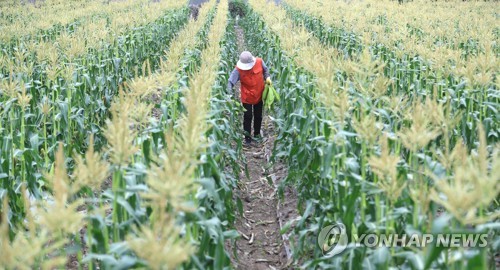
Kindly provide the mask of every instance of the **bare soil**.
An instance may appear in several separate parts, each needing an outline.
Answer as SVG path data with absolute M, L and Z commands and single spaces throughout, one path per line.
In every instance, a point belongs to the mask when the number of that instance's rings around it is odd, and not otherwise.
M 234 246 L 237 256 L 233 262 L 236 269 L 281 269 L 286 263 L 287 257 L 280 232 L 280 228 L 279 221 L 277 217 L 277 201 L 276 190 L 273 184 L 266 179 L 266 174 L 264 168 L 267 162 L 264 158 L 265 150 L 267 143 L 245 151 L 246 164 L 249 177 L 247 178 L 244 170 L 242 170 L 240 177 L 239 189 L 236 195 L 242 200 L 243 206 L 243 213 L 236 221 L 235 226 L 241 237 L 235 241 Z

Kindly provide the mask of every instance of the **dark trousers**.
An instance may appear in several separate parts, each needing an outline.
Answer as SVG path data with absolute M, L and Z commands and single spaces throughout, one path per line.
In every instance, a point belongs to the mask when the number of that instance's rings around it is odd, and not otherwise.
M 252 119 L 253 117 L 254 125 L 254 136 L 260 136 L 260 132 L 261 128 L 262 120 L 263 102 L 261 100 L 259 103 L 254 105 L 250 104 L 242 103 L 242 104 L 246 111 L 244 113 L 244 120 L 243 125 L 245 133 L 245 139 L 247 140 L 251 139 L 251 129 Z

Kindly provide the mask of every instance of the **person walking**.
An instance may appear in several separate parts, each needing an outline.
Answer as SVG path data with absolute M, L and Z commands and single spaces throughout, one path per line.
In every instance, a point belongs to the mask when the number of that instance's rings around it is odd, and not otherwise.
M 255 57 L 248 51 L 245 51 L 240 54 L 239 60 L 235 68 L 230 75 L 228 82 L 228 90 L 231 94 L 235 85 L 239 80 L 241 84 L 240 91 L 240 99 L 243 106 L 245 108 L 243 126 L 245 133 L 245 144 L 247 147 L 252 145 L 252 139 L 256 139 L 260 139 L 260 135 L 262 120 L 263 105 L 262 96 L 265 86 L 265 84 L 272 85 L 269 69 L 261 58 Z M 253 120 L 254 134 L 253 138 L 252 138 L 251 133 L 252 120 Z

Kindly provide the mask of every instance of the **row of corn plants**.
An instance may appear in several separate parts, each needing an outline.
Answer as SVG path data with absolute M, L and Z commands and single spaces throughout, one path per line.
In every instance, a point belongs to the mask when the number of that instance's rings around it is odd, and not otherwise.
M 210 215 L 213 211 L 209 203 L 217 199 L 213 184 L 209 176 L 201 173 L 199 166 L 202 166 L 206 141 L 203 136 L 208 127 L 205 121 L 208 111 L 208 98 L 215 73 L 211 57 L 217 56 L 215 51 L 219 48 L 217 40 L 221 38 L 227 15 L 227 9 L 220 5 L 210 32 L 209 46 L 201 51 L 201 61 L 199 66 L 186 70 L 182 64 L 179 72 L 171 74 L 160 72 L 155 78 L 173 78 L 166 89 L 168 98 L 171 90 L 182 96 L 184 101 L 181 108 L 176 109 L 179 113 L 162 119 L 167 128 L 153 133 L 151 137 L 140 144 L 144 153 L 148 153 L 144 160 L 151 166 L 144 181 L 150 190 L 140 193 L 146 204 L 151 210 L 150 221 L 143 225 L 136 235 L 127 240 L 133 251 L 141 258 L 146 259 L 150 268 L 174 268 L 184 261 L 186 268 L 207 268 L 220 269 L 223 265 L 227 265 L 223 245 L 224 234 L 219 220 Z M 170 61 L 183 63 L 191 59 L 190 48 L 182 48 L 187 52 L 180 61 L 173 59 L 174 55 L 167 55 L 166 64 Z M 178 89 L 185 76 L 190 76 L 185 87 Z M 202 28 L 199 36 L 202 45 L 204 41 L 203 34 L 206 29 Z M 167 108 L 172 109 L 177 103 L 171 103 Z M 141 87 L 142 91 L 146 91 L 152 87 Z M 150 245 L 160 239 L 158 246 Z M 163 156 L 159 161 L 155 156 L 157 155 Z M 170 52 L 175 53 L 176 45 Z M 191 43 L 195 47 L 201 43 Z M 127 188 L 128 183 L 122 183 Z M 173 67 L 179 69 L 178 65 Z
M 44 190 L 51 188 L 42 172 L 52 170 L 59 141 L 65 141 L 64 156 L 73 156 L 74 151 L 81 153 L 87 149 L 89 134 L 94 134 L 95 148 L 100 149 L 105 141 L 100 127 L 109 114 L 108 109 L 111 100 L 118 91 L 118 85 L 134 75 L 137 63 L 150 59 L 156 69 L 159 61 L 156 55 L 167 46 L 178 30 L 184 26 L 188 17 L 187 7 L 169 11 L 155 22 L 124 34 L 114 44 L 110 44 L 106 50 L 94 51 L 82 58 L 64 64 L 61 71 L 57 70 L 50 76 L 44 74 L 43 67 L 45 62 L 36 66 L 37 72 L 18 73 L 3 75 L 0 93 L 0 131 L 2 135 L 0 176 L 1 180 L 1 197 L 9 197 L 10 212 L 9 220 L 13 227 L 23 221 L 26 213 L 22 197 L 22 187 L 27 188 L 31 196 L 38 199 L 45 197 Z M 69 166 L 74 167 L 75 161 L 71 159 Z
M 202 187 L 197 194 L 197 201 L 201 207 L 196 214 L 205 216 L 202 226 L 204 231 L 199 234 L 200 248 L 192 258 L 189 268 L 206 269 L 223 269 L 230 268 L 230 262 L 228 252 L 225 248 L 227 240 L 238 237 L 238 233 L 232 229 L 235 218 L 235 207 L 233 201 L 233 193 L 240 170 L 239 161 L 242 155 L 239 122 L 233 112 L 241 111 L 241 106 L 233 101 L 225 94 L 228 73 L 234 65 L 235 58 L 226 58 L 235 54 L 236 40 L 233 25 L 233 21 L 229 20 L 228 1 L 220 1 L 221 14 L 214 23 L 214 31 L 209 36 L 210 44 L 201 56 L 202 60 L 201 71 L 205 65 L 211 69 L 211 74 L 198 76 L 197 79 L 204 82 L 208 79 L 205 96 L 200 98 L 204 102 L 206 127 L 205 134 L 206 145 L 205 152 L 199 157 L 202 161 L 197 171 L 199 178 L 198 183 Z M 198 264 L 199 258 L 208 258 L 204 264 Z M 204 122 L 199 121 L 192 124 L 199 125 Z M 204 59 L 209 61 L 203 63 Z
M 461 111 L 452 99 L 443 99 L 440 91 L 435 86 L 426 91 L 397 90 L 391 87 L 393 78 L 384 71 L 385 59 L 364 49 L 347 57 L 338 49 L 323 45 L 308 30 L 289 19 L 284 9 L 268 5 L 263 1 L 249 1 L 262 17 L 251 13 L 245 20 L 246 33 L 255 53 L 263 55 L 271 63 L 284 98 L 277 113 L 279 132 L 275 149 L 275 158 L 285 158 L 289 165 L 288 183 L 296 186 L 299 191 L 301 218 L 295 225 L 294 257 L 306 268 L 364 268 L 375 267 L 383 269 L 394 267 L 413 269 L 434 268 L 468 268 L 492 266 L 494 244 L 484 248 L 444 248 L 432 246 L 415 250 L 408 250 L 403 247 L 381 248 L 373 249 L 351 245 L 343 254 L 325 259 L 316 243 L 316 238 L 321 228 L 334 222 L 342 222 L 350 233 L 376 232 L 397 233 L 490 232 L 490 244 L 499 239 L 491 228 L 497 223 L 492 222 L 498 215 L 495 199 L 500 189 L 496 176 L 498 169 L 498 153 L 495 140 L 486 136 L 483 126 L 487 126 L 488 122 L 471 119 L 475 128 L 473 134 L 461 132 Z M 443 215 L 437 218 L 437 210 L 445 208 Z
M 196 39 L 188 39 L 184 42 L 177 42 L 177 46 L 169 48 L 169 54 L 178 54 L 182 53 L 185 56 L 181 58 L 172 58 L 168 57 L 162 68 L 165 70 L 177 71 L 174 83 L 171 84 L 171 88 L 161 94 L 162 100 L 161 106 L 164 118 L 167 121 L 163 123 L 168 123 L 168 119 L 176 119 L 178 114 L 183 112 L 184 109 L 182 103 L 182 89 L 189 85 L 189 75 L 197 71 L 201 63 L 200 53 L 208 47 L 208 35 L 210 32 L 210 27 L 216 12 L 212 11 L 201 29 L 195 33 L 187 33 L 187 38 L 196 33 Z M 181 33 L 180 38 L 184 37 Z M 191 41 L 195 43 L 190 44 Z
M 220 42 L 220 57 L 216 79 L 212 89 L 210 100 L 210 109 L 207 113 L 207 119 L 208 127 L 204 136 L 208 139 L 206 151 L 200 156 L 201 162 L 197 170 L 200 178 L 197 182 L 201 188 L 195 197 L 201 207 L 194 212 L 187 215 L 180 223 L 189 224 L 195 221 L 202 226 L 193 230 L 193 235 L 200 239 L 198 251 L 191 256 L 191 260 L 184 266 L 188 268 L 209 269 L 219 269 L 227 267 L 230 263 L 228 253 L 225 249 L 225 241 L 237 237 L 237 233 L 231 229 L 235 219 L 236 207 L 233 201 L 233 193 L 240 170 L 239 161 L 242 157 L 241 150 L 240 122 L 237 116 L 241 109 L 241 105 L 233 101 L 226 91 L 227 76 L 235 64 L 237 57 L 236 39 L 234 31 L 234 22 L 230 19 L 224 27 L 215 27 L 211 30 L 229 29 Z M 173 73 L 177 69 L 175 78 L 160 73 L 156 78 L 157 82 L 163 78 L 170 78 L 173 82 L 168 83 L 169 87 L 165 94 L 161 107 L 162 111 L 161 125 L 168 127 L 176 126 L 172 123 L 178 114 L 183 114 L 190 108 L 180 101 L 184 99 L 186 87 L 190 88 L 193 81 L 190 75 L 197 69 L 202 61 L 195 56 L 211 55 L 216 48 L 216 44 L 206 44 L 215 37 L 206 38 L 213 32 L 208 32 L 206 28 L 198 33 L 198 41 L 193 48 L 186 48 L 186 42 L 181 41 L 171 45 L 166 61 L 165 70 L 169 70 Z M 185 54 L 182 60 L 171 55 L 183 50 Z M 227 2 L 220 4 L 223 13 L 227 14 Z M 181 33 L 181 39 L 185 34 Z
M 220 201 L 224 202 L 224 208 L 221 207 L 215 208 L 213 213 L 218 216 L 220 220 L 227 221 L 226 228 L 232 228 L 237 213 L 242 213 L 242 204 L 240 198 L 236 198 L 237 205 L 234 204 L 233 191 L 236 187 L 241 169 L 240 165 L 241 159 L 245 157 L 242 153 L 242 142 L 241 129 L 242 123 L 240 117 L 243 109 L 240 103 L 233 99 L 233 97 L 227 93 L 227 83 L 230 73 L 233 69 L 239 56 L 235 30 L 235 21 L 231 14 L 228 20 L 225 36 L 221 43 L 221 47 L 218 77 L 212 91 L 211 102 L 210 122 L 212 123 L 207 136 L 211 142 L 207 157 L 207 167 L 204 168 L 208 175 L 211 170 L 216 184 L 218 194 Z
M 178 109 L 180 118 L 165 117 L 166 123 L 165 138 L 154 140 L 155 136 L 141 144 L 145 153 L 153 153 L 164 147 L 160 152 L 166 151 L 163 171 L 158 172 L 153 165 L 152 169 L 165 177 L 146 178 L 146 184 L 151 187 L 151 194 L 143 193 L 144 198 L 151 199 L 152 220 L 146 230 L 151 233 L 138 235 L 136 239 L 128 240 L 134 250 L 140 257 L 145 256 L 151 268 L 174 268 L 179 262 L 186 261 L 182 267 L 190 269 L 221 269 L 230 264 L 224 246 L 225 240 L 236 236 L 235 232 L 224 229 L 232 221 L 228 202 L 232 201 L 231 191 L 234 184 L 227 181 L 225 172 L 222 170 L 229 159 L 234 164 L 236 158 L 232 156 L 233 151 L 227 151 L 230 146 L 211 139 L 227 136 L 220 133 L 218 126 L 226 127 L 226 133 L 232 129 L 231 125 L 217 124 L 207 119 L 218 116 L 211 113 L 220 113 L 220 106 L 216 106 L 218 111 L 212 112 L 209 106 L 214 99 L 210 99 L 211 90 L 219 83 L 219 52 L 228 14 L 226 1 L 222 1 L 210 32 L 205 32 L 202 28 L 199 33 L 200 42 L 195 43 L 195 49 L 202 44 L 206 33 L 209 43 L 203 46 L 200 56 L 201 60 L 199 65 L 180 65 L 180 72 L 167 88 L 167 99 L 171 99 L 170 90 L 182 96 L 184 101 Z M 158 252 L 151 250 L 149 242 L 142 239 L 151 235 L 163 237 Z M 192 58 L 189 47 L 180 63 L 189 63 Z M 179 242 L 168 241 L 175 237 L 176 232 L 184 236 Z M 168 74 L 160 73 L 154 78 L 173 78 Z M 184 83 L 185 75 L 189 77 L 181 91 L 177 92 L 178 87 Z M 160 253 L 165 249 L 169 249 L 169 256 Z M 165 229 L 165 223 L 178 225 Z M 170 103 L 166 108 L 171 109 L 176 103 Z M 165 230 L 172 230 L 173 235 L 166 234 Z M 166 176 L 175 181 L 165 182 Z M 178 62 L 169 55 L 167 59 Z M 170 51 L 175 53 L 175 47 Z M 153 238 L 152 242 L 158 240 Z
M 185 83 L 186 79 L 193 81 L 200 66 L 192 66 L 188 68 L 182 64 L 188 62 L 193 58 L 192 51 L 203 48 L 207 44 L 206 35 L 216 26 L 211 24 L 215 16 L 215 1 L 212 1 L 201 10 L 198 21 L 192 21 L 176 36 L 162 60 L 158 73 L 151 73 L 149 61 L 143 65 L 143 77 L 136 78 L 127 84 L 128 91 L 117 99 L 118 113 L 128 120 L 122 128 L 132 125 L 136 131 L 130 136 L 135 146 L 135 151 L 141 150 L 139 155 L 128 152 L 132 157 L 129 165 L 115 168 L 112 178 L 113 203 L 111 218 L 114 222 L 112 241 L 127 241 L 136 254 L 147 261 L 150 268 L 171 268 L 187 260 L 194 249 L 188 246 L 188 242 L 198 241 L 198 235 L 206 231 L 195 222 L 203 222 L 203 215 L 190 215 L 193 210 L 192 193 L 194 189 L 191 176 L 198 163 L 193 159 L 200 150 L 197 141 L 181 142 L 182 138 L 192 137 L 198 130 L 185 123 L 186 114 L 192 113 L 183 109 L 184 104 L 180 102 L 163 103 L 161 107 L 177 113 L 165 113 L 159 118 L 148 124 L 148 119 L 153 108 L 158 106 L 157 102 L 163 102 L 153 99 L 152 95 L 164 96 L 177 95 L 179 100 L 182 95 L 186 99 L 191 90 Z M 122 227 L 118 224 L 129 223 L 137 215 L 137 211 L 146 207 L 147 211 L 144 222 L 145 229 L 153 235 L 142 235 L 142 229 L 137 228 L 134 236 L 128 235 L 135 230 L 129 226 Z M 143 170 L 134 172 L 138 178 L 138 182 L 130 183 L 126 178 L 130 168 L 143 167 Z M 152 244 L 141 240 L 156 236 L 161 240 L 160 245 L 145 249 Z M 134 190 L 135 185 L 147 185 L 147 190 Z M 179 239 L 175 234 L 180 230 L 186 238 Z M 120 145 L 119 141 L 112 142 L 107 135 L 109 145 Z M 128 189 L 133 189 L 135 194 L 125 194 Z M 121 202 L 129 202 L 132 208 L 128 207 Z M 120 122 L 116 123 L 110 122 L 114 126 L 121 126 Z M 102 247 L 101 243 L 95 243 L 95 247 Z M 161 249 L 171 253 L 168 257 Z M 205 264 L 206 260 L 200 260 L 199 264 Z M 165 156 L 165 161 L 160 160 L 160 156 Z M 119 151 L 127 153 L 125 149 L 119 149 Z M 170 241 L 178 242 L 177 246 Z M 176 227 L 182 223 L 182 228 Z M 154 241 L 153 237 L 148 241 Z M 206 248 L 201 251 L 207 252 Z

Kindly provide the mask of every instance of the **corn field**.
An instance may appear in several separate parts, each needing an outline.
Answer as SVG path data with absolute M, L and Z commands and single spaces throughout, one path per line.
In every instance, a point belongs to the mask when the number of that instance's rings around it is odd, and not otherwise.
M 241 43 L 268 64 L 274 85 L 282 98 L 265 113 L 273 128 L 271 153 L 265 170 L 282 163 L 288 171 L 274 191 L 283 200 L 286 188 L 296 191 L 298 217 L 289 219 L 277 234 L 287 236 L 291 252 L 283 269 L 497 269 L 500 265 L 500 163 L 499 84 L 500 28 L 497 2 L 430 1 L 418 0 L 402 3 L 387 0 L 319 1 L 284 0 L 278 5 L 266 0 L 210 0 L 203 4 L 196 19 L 190 17 L 189 1 L 153 0 L 102 1 L 98 0 L 46 0 L 33 4 L 11 0 L 0 3 L 0 269 L 242 269 L 230 244 L 243 237 L 235 225 L 244 214 L 240 192 L 241 172 L 246 170 L 241 117 L 245 108 L 227 92 L 226 84 L 239 56 Z M 433 244 L 417 248 L 398 246 L 367 247 L 354 244 L 353 233 L 392 234 L 487 234 L 488 246 L 444 247 Z M 342 223 L 349 234 L 345 252 L 327 257 L 316 239 L 325 226 Z M 238 6 L 238 15 L 230 7 Z

